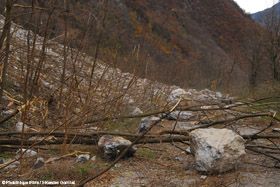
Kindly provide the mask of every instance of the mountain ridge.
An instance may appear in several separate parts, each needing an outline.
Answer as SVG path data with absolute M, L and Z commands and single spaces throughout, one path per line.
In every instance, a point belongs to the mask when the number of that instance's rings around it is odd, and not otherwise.
M 250 33 L 252 29 L 258 27 L 249 16 L 244 13 L 233 0 L 205 0 L 201 1 L 191 0 L 184 1 L 180 0 L 170 1 L 164 0 L 159 2 L 154 0 L 138 0 L 132 1 L 124 0 L 106 1 L 106 5 L 99 1 L 83 0 L 77 4 L 69 2 L 69 32 L 73 33 L 69 42 L 72 47 L 78 47 L 87 27 L 91 30 L 84 42 L 85 53 L 96 56 L 95 46 L 100 47 L 98 57 L 104 61 L 113 64 L 126 72 L 132 72 L 136 70 L 136 75 L 169 84 L 174 84 L 185 87 L 218 89 L 233 88 L 241 88 L 247 85 L 249 73 L 247 41 L 252 40 Z M 58 42 L 63 43 L 62 37 L 64 32 L 63 15 L 55 14 L 54 21 L 51 32 L 51 39 L 57 38 Z M 14 21 L 32 28 L 32 24 L 25 24 L 29 17 L 19 17 Z M 42 1 L 38 1 L 38 6 L 46 7 L 49 3 Z M 18 2 L 26 6 L 31 4 L 26 0 Z M 57 6 L 61 12 L 63 4 L 58 1 Z M 46 15 L 41 16 L 42 23 L 46 22 Z
M 261 11 L 251 14 L 252 20 L 253 18 L 256 22 L 261 23 L 262 23 L 263 16 L 264 18 L 266 15 L 267 14 L 271 12 L 271 11 L 275 11 L 278 14 L 280 14 L 280 2 L 279 2 L 277 3 L 271 7 L 266 9 L 262 11 Z

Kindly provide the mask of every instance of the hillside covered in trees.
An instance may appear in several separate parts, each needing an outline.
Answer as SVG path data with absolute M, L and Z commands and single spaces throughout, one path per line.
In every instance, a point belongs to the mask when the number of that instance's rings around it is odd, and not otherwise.
M 16 22 L 42 35 L 46 25 L 48 16 L 51 13 L 48 38 L 61 42 L 67 42 L 69 46 L 78 47 L 82 45 L 82 50 L 92 56 L 97 56 L 113 66 L 119 67 L 124 71 L 132 72 L 137 68 L 137 75 L 169 84 L 199 88 L 227 89 L 248 86 L 251 79 L 253 55 L 252 43 L 260 32 L 264 30 L 242 11 L 233 0 L 207 0 L 199 1 L 191 0 L 183 1 L 179 0 L 171 1 L 135 0 L 97 1 L 83 0 L 81 1 L 68 1 L 64 4 L 59 1 L 36 1 L 36 6 L 49 8 L 52 12 L 42 11 L 36 18 L 30 19 L 28 13 L 29 9 L 16 7 L 16 14 L 21 16 L 15 16 Z M 267 64 L 262 64 L 258 78 L 262 82 L 270 80 L 272 76 L 269 72 Z M 32 1 L 21 0 L 16 3 L 29 7 Z M 68 35 L 64 38 L 65 25 L 67 25 Z M 1 4 L 2 13 L 4 0 Z M 139 54 L 136 59 L 135 53 Z

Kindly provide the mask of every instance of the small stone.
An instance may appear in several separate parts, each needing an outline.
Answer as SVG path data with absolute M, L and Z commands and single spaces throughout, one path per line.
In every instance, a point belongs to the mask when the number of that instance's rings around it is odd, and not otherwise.
M 42 83 L 45 87 L 49 87 L 50 85 L 50 83 L 43 80 L 42 79 Z
M 89 129 L 89 133 L 91 133 L 99 130 L 99 128 L 97 127 L 90 127 Z
M 173 103 L 176 103 L 180 98 L 181 97 L 185 99 L 188 99 L 191 95 L 192 97 L 192 93 L 184 91 L 186 90 L 179 88 L 174 90 L 173 90 L 170 95 L 169 97 L 169 101 Z
M 193 118 L 194 114 L 190 112 L 183 111 L 179 112 L 181 111 L 174 111 L 169 114 L 168 119 L 173 120 L 178 120 L 176 119 L 181 120 L 189 120 L 192 116 Z
M 204 89 L 204 90 L 199 91 L 204 94 L 209 95 L 213 93 L 212 91 L 208 89 Z
M 27 150 L 22 157 L 23 158 L 25 158 L 35 156 L 37 155 L 37 152 L 32 150 Z M 21 154 L 21 149 L 19 149 L 16 153 L 16 157 L 19 158 Z M 27 149 L 22 149 L 22 153 L 23 152 Z
M 20 162 L 18 161 L 16 161 L 12 163 L 6 167 L 5 168 L 5 169 L 9 169 L 14 168 L 18 166 L 19 166 Z
M 180 157 L 176 157 L 173 159 L 180 161 L 182 159 Z
M 98 159 L 97 158 L 96 156 L 93 156 L 90 160 L 94 162 Z
M 149 119 L 152 121 L 157 121 L 161 119 L 158 117 L 154 117 L 154 116 Z
M 203 175 L 199 178 L 202 179 L 206 179 L 208 177 L 204 175 Z
M 209 96 L 207 95 L 201 94 L 203 95 L 199 95 L 196 99 L 199 101 L 205 101 L 209 99 Z
M 150 126 L 151 122 L 151 120 L 147 118 L 143 118 L 140 123 L 138 129 L 139 133 L 143 132 L 145 130 Z
M 90 155 L 86 154 L 82 154 L 80 155 L 79 155 L 73 160 L 77 163 L 84 163 L 90 159 Z
M 37 159 L 33 167 L 33 169 L 38 169 L 44 166 L 45 162 L 45 160 L 41 157 L 37 158 Z
M 216 92 L 215 96 L 220 99 L 224 96 L 219 92 Z
M 15 127 L 15 131 L 18 132 L 22 132 L 23 124 L 23 122 L 20 122 L 16 123 Z M 25 124 L 24 126 L 24 130 L 26 131 L 30 129 L 30 127 L 29 126 Z
M 143 111 L 137 107 L 132 111 L 133 116 L 134 115 L 138 115 L 143 113 Z
M 192 154 L 190 147 L 189 146 L 186 150 L 186 151 L 188 154 Z
M 129 99 L 129 104 L 131 104 L 135 102 L 134 99 L 130 98 L 132 99 Z

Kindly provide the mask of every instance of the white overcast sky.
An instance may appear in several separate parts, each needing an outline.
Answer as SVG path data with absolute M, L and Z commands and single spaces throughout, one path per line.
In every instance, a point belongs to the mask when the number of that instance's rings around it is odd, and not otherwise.
M 270 7 L 274 4 L 278 2 L 278 0 L 233 0 L 238 3 L 240 7 L 246 11 L 248 13 L 254 13 L 265 9 Z

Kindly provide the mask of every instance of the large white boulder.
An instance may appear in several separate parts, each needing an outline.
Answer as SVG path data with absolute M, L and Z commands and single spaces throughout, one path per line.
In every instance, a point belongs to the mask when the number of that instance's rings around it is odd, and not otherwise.
M 199 129 L 195 130 L 190 133 L 191 141 L 191 151 L 195 157 L 196 169 L 199 171 L 209 173 L 219 173 L 228 171 L 234 169 L 236 165 L 240 162 L 241 158 L 246 154 L 245 152 L 244 139 L 232 131 L 227 129 L 221 129 L 210 128 L 206 129 Z

